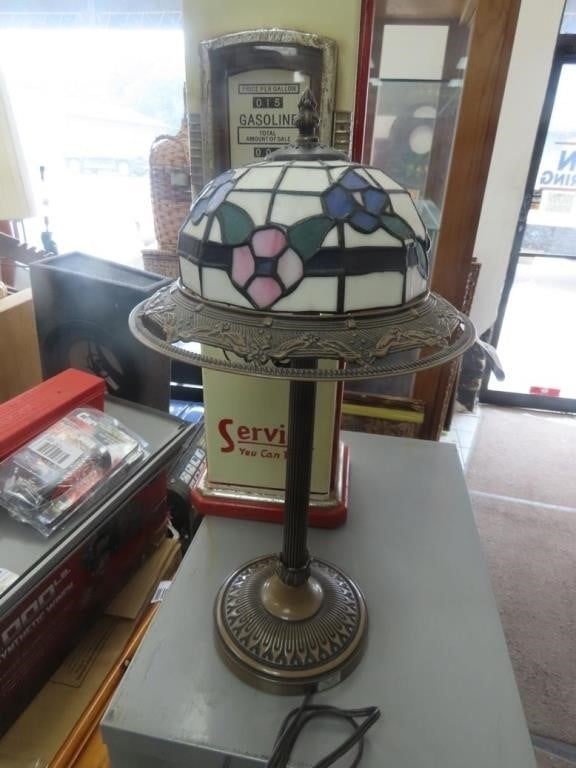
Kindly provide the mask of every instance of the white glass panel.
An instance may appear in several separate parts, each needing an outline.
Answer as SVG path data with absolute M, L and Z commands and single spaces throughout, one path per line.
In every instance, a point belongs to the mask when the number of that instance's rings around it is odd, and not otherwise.
M 282 168 L 261 166 L 257 168 L 252 168 L 247 171 L 237 183 L 235 187 L 236 190 L 249 189 L 272 189 L 282 171 Z
M 323 240 L 321 247 L 327 248 L 328 247 L 338 247 L 339 243 L 338 238 L 338 227 L 333 227 Z
M 383 272 L 357 276 L 346 277 L 344 310 L 349 311 L 380 307 L 396 306 L 402 303 L 404 276 L 398 272 Z
M 297 162 L 291 162 L 290 165 L 291 168 L 308 168 L 319 169 L 319 161 L 309 162 L 295 161 Z
M 323 214 L 323 210 L 320 197 L 315 195 L 290 195 L 278 193 L 275 197 L 270 220 L 279 224 L 289 225 L 307 217 Z
M 410 196 L 406 194 L 391 195 L 391 200 L 393 210 L 410 225 L 418 237 L 425 238 L 425 227 Z
M 206 226 L 208 218 L 205 215 L 202 220 L 198 224 L 194 224 L 190 218 L 184 226 L 182 232 L 200 240 L 202 239 Z
M 257 192 L 232 192 L 227 196 L 227 201 L 235 204 L 246 211 L 251 217 L 255 226 L 260 226 L 266 223 L 266 218 L 271 195 L 269 194 Z
M 200 288 L 199 269 L 197 265 L 182 257 L 180 257 L 180 272 L 183 284 L 188 288 L 199 294 L 201 293 Z
M 213 268 L 202 268 L 202 295 L 207 299 L 223 302 L 242 307 L 251 307 L 250 302 L 236 290 L 225 271 Z
M 362 233 L 357 231 L 347 224 L 344 224 L 344 240 L 346 248 L 359 247 L 392 247 L 396 248 L 402 246 L 402 242 L 381 228 L 372 233 Z
M 350 164 L 345 165 L 341 165 L 337 165 L 339 166 L 331 167 L 329 172 L 332 182 L 337 181 L 346 171 L 350 169 Z
M 337 308 L 337 300 L 338 278 L 334 277 L 309 277 L 303 279 L 294 292 L 276 302 L 273 308 L 276 311 L 322 311 L 335 312 Z
M 207 240 L 214 242 L 221 243 L 222 241 L 221 230 L 220 225 L 218 219 L 214 216 Z
M 409 301 L 426 292 L 427 288 L 427 282 L 420 274 L 416 266 L 408 267 L 406 279 L 406 300 Z
M 381 170 L 371 167 L 364 171 L 360 171 L 360 175 L 365 175 L 367 179 L 371 181 L 371 184 L 374 181 L 386 190 L 401 190 L 404 188 Z
M 290 190 L 299 191 L 303 190 L 312 191 L 322 191 L 330 185 L 330 181 L 326 170 L 321 168 L 308 169 L 291 167 L 285 174 L 279 188 L 282 190 Z

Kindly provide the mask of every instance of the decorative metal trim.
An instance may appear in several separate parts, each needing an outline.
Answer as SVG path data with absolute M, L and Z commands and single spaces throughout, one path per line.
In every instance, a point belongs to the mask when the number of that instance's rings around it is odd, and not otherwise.
M 335 94 L 337 59 L 337 44 L 334 40 L 312 33 L 275 28 L 243 31 L 229 34 L 200 42 L 201 81 L 201 102 L 204 106 L 202 114 L 202 134 L 203 178 L 205 184 L 216 175 L 216 163 L 214 139 L 214 130 L 218 117 L 214 113 L 212 101 L 212 83 L 213 77 L 211 59 L 211 53 L 226 47 L 244 44 L 295 45 L 320 49 L 322 54 L 321 88 L 319 96 L 320 107 L 319 112 L 319 140 L 329 145 L 332 137 L 332 124 L 335 101 Z
M 350 155 L 351 131 L 351 127 L 352 117 L 350 112 L 340 111 L 335 112 L 334 119 L 332 146 L 336 149 L 342 152 L 348 156 Z
M 280 564 L 277 556 L 265 556 L 249 562 L 228 577 L 218 593 L 215 604 L 215 617 L 220 651 L 227 663 L 250 684 L 279 693 L 294 693 L 314 687 L 325 688 L 338 683 L 354 668 L 362 656 L 368 621 L 364 597 L 355 582 L 334 565 L 315 559 L 310 560 L 311 579 L 321 597 L 318 608 L 304 616 L 281 617 L 269 611 L 265 604 L 265 596 Z M 296 590 L 310 591 L 306 584 Z M 301 601 L 294 599 L 297 608 Z
M 475 342 L 476 335 L 472 322 L 441 297 L 431 293 L 402 307 L 337 315 L 325 314 L 292 314 L 239 309 L 228 305 L 204 301 L 179 283 L 173 283 L 140 304 L 132 311 L 129 321 L 133 333 L 142 343 L 175 359 L 219 370 L 269 378 L 312 380 L 343 380 L 369 378 L 410 373 L 444 363 L 460 355 Z M 336 369 L 309 369 L 296 367 L 298 358 L 337 359 L 346 361 L 346 366 Z M 225 360 L 213 357 L 209 348 L 187 349 L 181 345 L 192 342 L 226 351 Z M 399 355 L 410 351 L 419 351 L 420 355 Z
M 201 114 L 189 112 L 188 117 L 189 149 L 190 151 L 190 171 L 192 195 L 193 199 L 199 193 L 202 187 L 203 172 L 202 161 L 202 143 Z

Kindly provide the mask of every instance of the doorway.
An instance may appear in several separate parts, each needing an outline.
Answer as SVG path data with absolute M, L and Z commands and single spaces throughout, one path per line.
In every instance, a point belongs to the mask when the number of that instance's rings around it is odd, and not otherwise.
M 507 378 L 499 383 L 492 374 L 485 382 L 481 397 L 482 401 L 495 404 L 576 412 L 576 355 L 574 351 L 574 335 L 576 330 L 576 111 L 573 106 L 576 89 L 576 35 L 560 36 L 552 69 L 550 83 L 542 115 L 493 338 Z

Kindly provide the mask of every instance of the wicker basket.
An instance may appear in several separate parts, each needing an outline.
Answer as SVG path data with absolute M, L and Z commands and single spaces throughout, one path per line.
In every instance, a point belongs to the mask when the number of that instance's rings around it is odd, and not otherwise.
M 179 230 L 187 217 L 191 204 L 191 194 L 188 139 L 186 121 L 183 120 L 182 127 L 176 136 L 162 135 L 155 138 L 150 151 L 150 172 L 151 194 L 155 231 L 159 252 L 171 252 L 175 255 Z
M 144 266 L 147 271 L 175 279 L 179 278 L 179 261 L 176 253 L 172 251 L 163 251 L 150 249 L 142 250 Z

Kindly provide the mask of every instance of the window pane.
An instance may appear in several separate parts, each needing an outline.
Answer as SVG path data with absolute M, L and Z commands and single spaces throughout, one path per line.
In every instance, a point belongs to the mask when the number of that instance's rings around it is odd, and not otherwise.
M 153 245 L 154 237 L 148 170 L 150 146 L 157 135 L 178 132 L 183 116 L 184 48 L 182 31 L 178 29 L 66 29 L 50 27 L 45 29 L 0 29 L 2 61 L 31 175 L 40 204 L 47 199 L 50 227 L 60 252 L 78 251 L 137 265 L 141 263 L 141 249 Z M 26 224 L 29 243 L 40 246 L 40 233 L 43 226 L 41 217 Z M 45 167 L 45 183 L 40 180 L 40 166 Z

